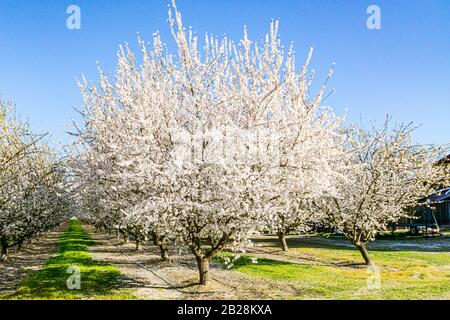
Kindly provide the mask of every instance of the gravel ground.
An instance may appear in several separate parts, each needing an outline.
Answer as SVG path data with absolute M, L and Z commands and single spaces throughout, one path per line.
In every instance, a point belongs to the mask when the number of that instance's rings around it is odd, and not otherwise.
M 295 296 L 297 289 L 287 282 L 274 282 L 256 277 L 226 270 L 215 265 L 211 266 L 212 283 L 205 288 L 197 285 L 198 277 L 195 260 L 188 254 L 179 254 L 175 252 L 171 252 L 173 262 L 161 262 L 158 253 L 158 248 L 150 245 L 137 251 L 133 242 L 125 244 L 113 236 L 101 233 L 95 233 L 91 227 L 85 226 L 96 244 L 88 249 L 94 260 L 108 262 L 116 265 L 122 270 L 123 278 L 121 288 L 132 290 L 138 298 L 143 299 L 278 299 Z
M 44 263 L 51 257 L 56 254 L 57 248 L 57 241 L 67 226 L 63 225 L 41 237 L 40 239 L 35 240 L 31 243 L 25 243 L 21 251 L 19 252 L 14 252 L 14 249 L 10 249 L 8 260 L 0 263 L 0 298 L 14 294 L 18 285 L 31 273 L 39 270 Z

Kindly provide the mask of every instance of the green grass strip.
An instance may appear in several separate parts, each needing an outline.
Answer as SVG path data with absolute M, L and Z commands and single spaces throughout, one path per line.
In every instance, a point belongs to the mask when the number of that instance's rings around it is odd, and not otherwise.
M 367 289 L 367 282 L 369 275 L 366 267 L 362 266 L 357 268 L 327 264 L 298 264 L 284 261 L 262 258 L 258 258 L 255 264 L 251 256 L 242 255 L 234 263 L 231 270 L 258 277 L 262 281 L 268 280 L 277 282 L 288 283 L 291 289 L 297 291 L 296 295 L 286 298 L 293 299 L 445 299 L 450 299 L 450 283 L 449 252 L 435 252 L 431 253 L 403 251 L 372 251 L 371 255 L 380 267 L 381 288 L 372 290 Z M 320 248 L 300 248 L 298 252 L 305 252 L 318 258 L 328 258 L 323 261 L 333 258 L 345 259 L 350 262 L 359 261 L 360 257 L 357 251 Z M 216 263 L 226 268 L 226 258 L 231 258 L 231 253 L 225 253 L 213 259 Z M 290 249 L 293 254 L 297 249 Z
M 88 247 L 96 244 L 82 227 L 80 222 L 74 218 L 69 221 L 69 227 L 67 231 L 63 233 L 58 242 L 58 251 L 57 255 L 49 259 L 41 270 L 27 277 L 24 282 L 20 285 L 16 293 L 9 298 L 14 299 L 59 299 L 63 300 L 72 299 L 128 299 L 133 298 L 131 294 L 125 290 L 119 290 L 117 289 L 120 284 L 121 273 L 119 268 L 109 263 L 95 261 L 87 251 Z M 68 278 L 73 274 L 67 271 L 69 267 L 79 268 L 81 289 L 69 289 L 67 283 Z

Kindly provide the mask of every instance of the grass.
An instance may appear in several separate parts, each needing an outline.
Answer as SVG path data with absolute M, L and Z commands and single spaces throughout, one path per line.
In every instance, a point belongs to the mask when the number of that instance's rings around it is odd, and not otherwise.
M 75 219 L 69 220 L 69 228 L 60 238 L 58 242 L 58 251 L 57 255 L 49 259 L 45 264 L 42 269 L 31 275 L 22 282 L 17 291 L 10 299 L 56 299 L 60 300 L 79 299 L 129 299 L 134 297 L 127 290 L 119 290 L 121 273 L 117 267 L 111 264 L 102 262 L 94 261 L 91 256 L 87 251 L 88 247 L 96 244 L 83 229 L 80 222 Z M 80 269 L 81 282 L 81 290 L 69 290 L 67 287 L 67 280 L 71 275 L 68 271 L 68 267 L 76 267 Z
M 232 270 L 255 276 L 259 278 L 271 280 L 295 288 L 297 295 L 288 298 L 295 299 L 450 299 L 450 253 L 446 251 L 433 251 L 427 252 L 405 251 L 387 249 L 370 251 L 370 255 L 380 269 L 381 285 L 380 289 L 368 289 L 367 284 L 370 274 L 364 265 L 359 264 L 362 258 L 356 249 L 325 247 L 316 246 L 312 247 L 301 246 L 300 248 L 292 247 L 288 256 L 291 262 L 281 261 L 276 258 L 272 259 L 265 259 L 259 258 L 257 263 L 252 263 L 250 256 L 243 256 L 235 262 Z M 312 259 L 317 263 L 305 261 L 300 258 Z M 221 263 L 222 259 L 218 258 L 217 262 Z
M 375 292 L 360 289 L 365 287 L 368 275 L 365 268 L 360 269 L 352 267 L 325 267 L 325 282 L 331 281 L 333 285 L 337 285 L 336 289 L 330 292 L 329 296 L 339 298 L 349 298 L 406 299 L 450 299 L 450 254 L 446 252 L 426 252 L 404 251 L 372 250 L 370 254 L 376 265 L 380 267 L 381 289 Z M 349 263 L 361 261 L 360 252 L 331 248 L 307 248 L 293 250 L 298 254 L 306 253 L 327 261 L 345 261 Z

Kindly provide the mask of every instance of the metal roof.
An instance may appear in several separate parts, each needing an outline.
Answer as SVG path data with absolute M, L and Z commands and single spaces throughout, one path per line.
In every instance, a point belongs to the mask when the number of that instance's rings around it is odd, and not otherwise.
M 450 201 L 450 187 L 449 187 L 447 188 L 446 188 L 439 190 L 433 194 L 428 197 L 429 201 L 432 203 L 436 203 L 446 201 Z

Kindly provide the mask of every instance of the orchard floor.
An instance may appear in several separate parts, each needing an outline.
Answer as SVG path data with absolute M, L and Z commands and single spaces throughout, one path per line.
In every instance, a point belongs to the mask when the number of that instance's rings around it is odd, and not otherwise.
M 450 299 L 450 236 L 425 239 L 421 238 L 394 240 L 378 240 L 368 249 L 379 270 L 369 270 L 362 264 L 360 254 L 345 239 L 316 237 L 291 237 L 287 240 L 290 247 L 289 253 L 284 253 L 278 248 L 276 238 L 269 236 L 261 236 L 254 239 L 255 246 L 235 262 L 230 271 L 224 267 L 222 258 L 215 259 L 211 267 L 212 283 L 206 287 L 196 285 L 198 277 L 195 261 L 188 252 L 171 251 L 172 262 L 161 262 L 157 247 L 149 246 L 136 250 L 134 242 L 125 243 L 115 237 L 102 233 L 97 233 L 89 226 L 83 226 L 95 244 L 87 249 L 93 261 L 117 267 L 122 272 L 116 289 L 129 293 L 122 297 L 128 299 Z M 0 297 L 7 291 L 13 291 L 19 280 L 40 267 L 56 250 L 55 243 L 62 231 L 54 231 L 47 236 L 47 241 L 35 243 L 19 255 L 12 255 L 10 261 L 3 265 L 0 262 Z M 83 283 L 83 272 L 80 281 Z M 249 257 L 256 258 L 256 262 Z
M 275 237 L 263 236 L 254 239 L 255 247 L 235 262 L 231 270 L 225 268 L 220 258 L 214 261 L 211 272 L 213 279 L 211 285 L 204 289 L 196 284 L 198 277 L 195 263 L 190 254 L 172 252 L 173 263 L 160 262 L 157 248 L 149 247 L 136 251 L 134 243 L 126 244 L 108 235 L 91 233 L 92 238 L 97 242 L 97 246 L 91 247 L 90 251 L 94 259 L 117 265 L 123 272 L 125 288 L 131 289 L 139 299 L 450 299 L 450 240 L 449 236 L 427 239 L 419 238 L 400 240 L 380 240 L 371 245 L 371 254 L 379 269 L 370 271 L 363 265 L 358 251 L 348 244 L 345 239 L 329 239 L 318 237 L 291 237 L 287 240 L 291 248 L 287 254 L 279 250 Z M 257 263 L 253 263 L 249 257 L 257 258 Z
M 243 273 L 230 271 L 223 268 L 218 264 L 212 263 L 211 273 L 213 281 L 206 287 L 197 285 L 198 277 L 196 263 L 188 252 L 171 252 L 172 262 L 161 262 L 157 247 L 149 246 L 137 250 L 132 242 L 125 244 L 120 240 L 105 234 L 98 234 L 91 232 L 91 238 L 98 244 L 88 249 L 93 259 L 98 261 L 111 263 L 119 267 L 123 273 L 121 288 L 130 290 L 139 299 L 281 299 L 296 293 L 295 289 L 287 282 L 261 278 Z
M 67 227 L 67 225 L 63 225 L 30 243 L 25 243 L 22 250 L 19 252 L 14 252 L 14 249 L 10 251 L 8 260 L 0 263 L 0 298 L 9 296 L 15 293 L 17 287 L 24 278 L 40 269 L 47 260 L 54 256 L 57 250 L 57 241 Z

